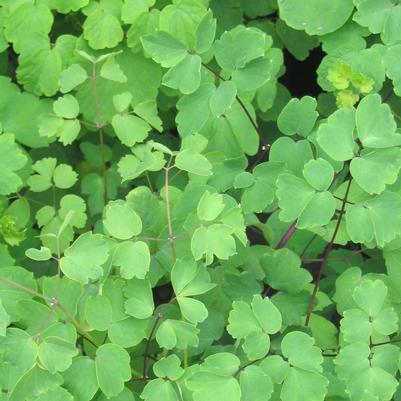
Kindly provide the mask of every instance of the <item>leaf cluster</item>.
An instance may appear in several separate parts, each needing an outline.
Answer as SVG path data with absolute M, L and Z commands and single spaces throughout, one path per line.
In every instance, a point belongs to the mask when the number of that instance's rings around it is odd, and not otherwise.
M 391 0 L 0 0 L 0 401 L 276 401 L 400 401 L 401 339 L 401 68 L 401 3 Z M 283 84 L 285 52 L 301 62 L 320 46 L 323 58 L 315 74 L 322 93 L 295 98 Z

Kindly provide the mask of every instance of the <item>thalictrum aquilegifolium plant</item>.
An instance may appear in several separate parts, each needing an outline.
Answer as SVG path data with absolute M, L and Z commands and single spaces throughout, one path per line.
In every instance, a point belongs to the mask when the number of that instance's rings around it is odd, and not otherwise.
M 400 401 L 401 227 L 401 27 L 401 3 L 393 0 L 0 0 L 0 401 L 349 401 Z M 305 61 L 313 50 L 322 56 L 314 76 L 320 89 L 295 98 L 285 84 L 286 60 Z M 305 80 L 301 70 L 295 80 Z

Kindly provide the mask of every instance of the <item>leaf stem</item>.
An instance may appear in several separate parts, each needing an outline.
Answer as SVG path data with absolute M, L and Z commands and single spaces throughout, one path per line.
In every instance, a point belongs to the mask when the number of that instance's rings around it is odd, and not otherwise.
M 161 312 L 157 313 L 156 318 L 151 329 L 149 336 L 146 341 L 145 349 L 143 354 L 144 358 L 143 365 L 143 369 L 142 380 L 146 381 L 148 379 L 146 374 L 147 372 L 147 365 L 149 357 L 149 352 L 150 344 L 156 331 L 158 325 L 160 321 L 163 317 L 163 315 L 170 305 L 176 300 L 176 296 L 174 295 L 166 305 L 165 303 L 164 310 Z
M 275 249 L 280 249 L 285 247 L 288 242 L 294 234 L 296 230 L 296 225 L 297 221 L 294 221 L 285 233 L 281 239 L 276 246 Z
M 329 255 L 332 249 L 342 221 L 345 211 L 345 209 L 351 186 L 352 178 L 350 178 L 348 182 L 344 198 L 342 202 L 341 210 L 332 236 L 330 242 L 326 246 L 323 253 L 319 271 L 317 276 L 311 298 L 310 299 L 305 321 L 305 326 L 308 326 L 313 309 L 319 286 L 324 270 L 324 268 L 328 260 Z
M 170 165 L 171 167 L 172 158 L 170 158 L 169 163 L 168 161 L 167 167 L 164 168 L 165 172 L 165 198 L 166 212 L 168 228 L 168 241 L 170 242 L 172 251 L 173 259 L 174 263 L 176 259 L 176 250 L 174 241 L 176 239 L 173 233 L 172 221 L 171 214 L 171 210 L 169 190 L 169 172 L 171 168 Z
M 150 344 L 157 327 L 159 322 L 162 318 L 162 314 L 158 313 L 152 327 L 148 338 L 146 343 L 145 348 L 143 355 L 144 358 L 143 363 L 143 367 L 142 380 L 147 380 L 147 369 L 148 365 L 147 364 Z
M 51 299 L 41 294 L 36 291 L 31 289 L 11 280 L 9 280 L 3 277 L 0 277 L 0 282 L 2 282 L 9 285 L 14 287 L 41 299 L 45 301 L 46 302 L 51 303 Z
M 92 83 L 92 91 L 95 103 L 96 119 L 96 127 L 98 130 L 100 150 L 100 156 L 102 165 L 102 169 L 104 192 L 103 190 L 104 198 L 104 203 L 106 204 L 108 200 L 108 184 L 107 169 L 105 157 L 104 144 L 104 134 L 103 130 L 104 124 L 103 124 L 97 88 L 96 62 L 92 62 L 92 78 L 91 76 Z
M 78 321 L 68 311 L 64 306 L 60 304 L 56 298 L 50 298 L 18 283 L 11 280 L 5 279 L 7 278 L 0 277 L 0 282 L 2 282 L 41 299 L 48 303 L 52 308 L 59 308 L 71 322 L 75 327 L 77 331 L 81 336 L 85 338 L 96 347 L 99 347 L 99 345 L 93 337 L 89 333 L 82 329 Z
M 237 371 L 235 372 L 234 377 L 236 376 L 249 366 L 250 366 L 263 360 L 269 356 L 271 354 L 270 351 L 267 354 L 261 358 L 251 361 L 239 367 Z

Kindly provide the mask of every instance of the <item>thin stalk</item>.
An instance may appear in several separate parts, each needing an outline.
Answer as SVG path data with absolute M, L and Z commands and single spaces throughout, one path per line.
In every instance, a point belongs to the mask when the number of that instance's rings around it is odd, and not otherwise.
M 70 314 L 66 308 L 62 305 L 54 298 L 50 298 L 18 283 L 11 280 L 5 279 L 7 278 L 0 277 L 0 281 L 11 286 L 21 290 L 43 300 L 49 304 L 53 308 L 58 308 L 64 313 L 67 318 L 75 327 L 77 331 L 81 336 L 85 338 L 95 346 L 99 347 L 95 339 L 81 327 L 79 323 L 75 318 L 75 317 Z
M 108 184 L 107 169 L 105 157 L 104 142 L 103 121 L 101 113 L 99 96 L 98 98 L 97 84 L 96 63 L 92 63 L 92 91 L 95 103 L 96 119 L 96 127 L 98 130 L 100 150 L 100 156 L 102 165 L 102 169 L 104 192 L 104 203 L 107 203 L 108 199 Z
M 345 213 L 345 209 L 351 186 L 352 180 L 350 177 L 347 187 L 344 198 L 342 204 L 340 214 L 337 221 L 333 234 L 329 243 L 327 244 L 323 253 L 319 271 L 317 276 L 311 298 L 309 304 L 305 321 L 305 326 L 308 326 L 313 309 L 319 286 L 324 270 L 324 268 L 327 263 L 329 255 L 332 249 L 342 221 L 342 219 Z
M 159 312 L 156 316 L 156 318 L 151 329 L 149 336 L 146 341 L 145 349 L 143 355 L 144 359 L 143 363 L 143 367 L 142 380 L 145 381 L 148 379 L 147 376 L 149 353 L 150 344 L 156 331 L 158 325 L 168 307 L 175 301 L 176 297 L 174 295 L 170 300 L 165 306 L 163 312 Z
M 97 348 L 101 345 L 85 330 L 81 327 L 79 323 L 73 315 L 71 315 L 67 309 L 57 301 L 55 305 L 54 306 L 60 309 L 75 327 L 78 333 L 93 345 Z
M 147 380 L 148 359 L 150 358 L 148 356 L 149 352 L 150 344 L 159 322 L 162 318 L 162 314 L 158 313 L 152 327 L 148 338 L 146 343 L 145 348 L 143 355 L 144 359 L 143 361 L 143 365 L 142 380 Z
M 276 246 L 275 249 L 280 249 L 285 247 L 288 242 L 294 234 L 296 230 L 296 225 L 297 221 L 294 221 L 283 236 L 279 242 Z
M 51 299 L 41 294 L 36 291 L 31 289 L 11 280 L 5 279 L 7 278 L 0 277 L 0 282 L 2 282 L 30 294 L 43 300 L 46 302 L 51 303 Z
M 165 170 L 165 198 L 166 212 L 168 228 L 168 239 L 171 245 L 171 246 L 173 258 L 174 263 L 176 259 L 176 250 L 174 241 L 176 239 L 173 233 L 172 221 L 171 214 L 171 209 L 169 191 L 169 172 L 171 168 L 170 166 L 171 164 L 172 159 L 171 158 L 167 166 L 164 170 Z

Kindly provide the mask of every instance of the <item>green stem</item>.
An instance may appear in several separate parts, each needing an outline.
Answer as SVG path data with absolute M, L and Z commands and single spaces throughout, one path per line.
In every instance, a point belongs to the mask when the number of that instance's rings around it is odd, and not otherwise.
M 104 142 L 104 136 L 103 127 L 104 125 L 101 112 L 100 105 L 97 88 L 97 83 L 96 64 L 95 61 L 92 65 L 92 91 L 95 103 L 96 119 L 96 127 L 98 130 L 100 150 L 100 154 L 102 166 L 102 170 L 104 191 L 104 203 L 106 204 L 108 200 L 108 184 L 107 169 L 105 157 Z

